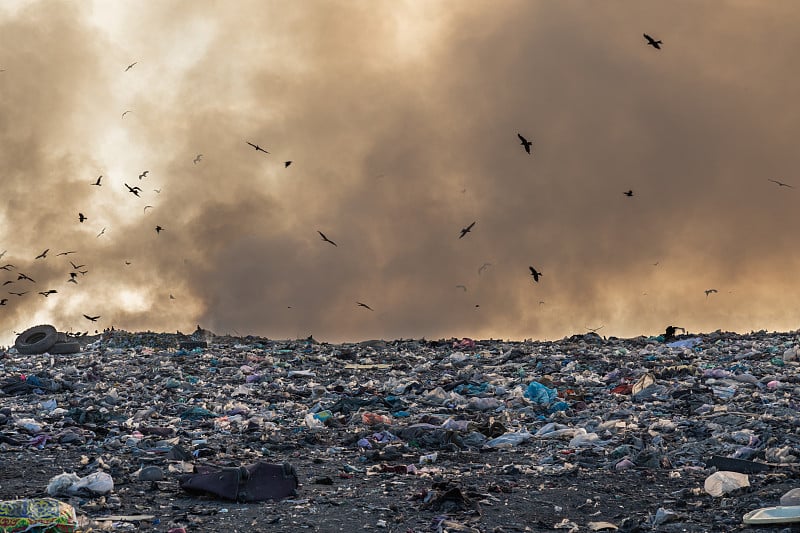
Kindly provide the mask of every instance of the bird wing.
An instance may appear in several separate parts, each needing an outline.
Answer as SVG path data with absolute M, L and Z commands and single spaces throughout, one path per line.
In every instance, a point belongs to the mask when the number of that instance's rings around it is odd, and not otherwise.
M 258 149 L 258 146 L 248 141 L 246 141 L 247 144 L 257 149 Z
M 522 135 L 518 133 L 519 134 L 517 134 L 522 143 L 527 144 L 528 141 Z
M 653 43 L 655 42 L 653 38 L 647 34 L 645 32 L 643 35 L 648 42 L 649 43 Z

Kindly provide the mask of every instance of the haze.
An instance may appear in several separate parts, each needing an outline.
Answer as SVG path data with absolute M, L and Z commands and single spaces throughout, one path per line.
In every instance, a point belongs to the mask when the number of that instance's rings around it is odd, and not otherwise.
M 627 337 L 661 332 L 671 323 L 695 331 L 793 330 L 798 328 L 800 179 L 796 176 L 799 78 L 794 56 L 800 42 L 800 5 L 792 1 L 663 2 L 510 1 L 494 2 L 410 1 L 192 2 L 18 2 L 0 5 L 0 196 L 0 263 L 17 266 L 0 274 L 9 300 L 0 309 L 0 344 L 12 344 L 15 332 L 43 322 L 72 332 L 108 328 L 190 332 L 198 324 L 215 332 L 278 338 L 313 337 L 332 342 L 378 338 L 556 338 L 602 326 L 601 334 Z M 88 271 L 70 284 L 71 260 Z M 663 41 L 661 51 L 647 45 L 643 32 Z M 517 132 L 533 142 L 531 155 L 524 153 Z M 475 227 L 460 240 L 460 230 L 475 220 Z M 123 184 L 142 187 L 138 198 Z M 529 265 L 543 274 L 535 283 Z M 320 230 L 338 246 L 321 241 Z M 36 292 L 57 289 L 47 299 Z M 102 316 L 92 324 L 82 314 Z M 19 271 L 37 281 L 18 280 Z

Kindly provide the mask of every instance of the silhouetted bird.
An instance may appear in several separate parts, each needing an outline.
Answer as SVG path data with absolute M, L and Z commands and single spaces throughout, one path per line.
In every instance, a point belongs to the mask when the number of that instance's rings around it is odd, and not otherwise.
M 125 115 L 131 112 L 130 110 L 127 110 L 122 113 L 121 118 L 123 118 L 124 120 Z
M 327 242 L 335 246 L 337 246 L 337 244 L 333 241 L 328 238 L 327 237 L 326 235 L 321 232 L 322 231 L 317 230 L 321 237 L 323 241 Z
M 292 164 L 292 161 L 286 161 L 284 162 L 285 168 L 287 168 Z
M 459 288 L 460 288 L 465 292 L 467 291 L 467 287 L 463 285 L 457 285 L 454 287 Z
M 466 227 L 461 229 L 459 239 L 463 238 L 467 233 L 471 232 L 472 229 L 476 223 L 474 220 L 471 224 Z
M 539 279 L 539 277 L 543 275 L 542 273 L 537 271 L 534 267 L 530 266 L 529 265 L 529 269 L 533 278 L 534 278 L 534 281 L 538 283 Z
M 70 282 L 76 284 L 78 283 L 76 279 L 74 278 L 76 277 L 72 277 L 66 282 Z
M 14 282 L 15 281 L 8 280 L 6 281 L 1 285 L 4 286 L 5 286 L 9 284 L 13 284 Z
M 7 297 L 2 299 L 0 299 L 0 306 L 5 306 L 8 301 Z
M 35 280 L 22 273 L 19 273 L 17 280 L 27 280 L 33 282 L 31 283 L 35 283 Z
M 483 271 L 490 266 L 491 266 L 491 263 L 487 263 L 489 262 L 485 263 L 479 267 L 478 272 L 479 275 L 481 275 L 482 271 Z
M 664 340 L 667 341 L 674 339 L 676 331 L 680 330 L 684 333 L 685 333 L 685 329 L 680 327 L 672 326 L 668 326 L 666 329 L 664 336 Z
M 519 133 L 517 134 L 521 142 L 520 143 L 528 154 L 531 154 L 531 151 L 532 141 L 529 141 Z
M 661 40 L 656 40 L 647 34 L 643 34 L 644 37 L 647 41 L 647 45 L 653 46 L 653 47 L 657 49 L 661 49 L 661 44 L 663 44 Z
M 599 326 L 601 327 L 595 328 L 589 328 L 587 325 L 586 328 L 587 330 L 593 333 L 595 333 L 604 327 L 604 325 Z
M 96 237 L 98 238 L 105 233 L 106 228 L 104 227 L 101 231 Z
M 714 289 L 709 289 L 704 291 L 707 298 L 711 293 L 718 293 L 718 290 Z
M 628 191 L 622 193 L 625 195 L 629 197 L 632 197 L 634 194 L 632 190 L 628 190 Z
M 65 251 L 67 252 L 62 252 L 57 254 L 57 256 L 65 256 L 71 254 L 78 253 L 75 251 Z
M 371 311 L 373 311 L 373 309 L 366 304 L 359 302 L 357 302 L 357 305 L 365 308 Z
M 58 291 L 50 289 L 52 290 L 42 291 L 40 291 L 39 294 L 45 296 L 43 297 L 47 297 L 51 294 L 55 294 Z
M 261 151 L 267 154 L 269 154 L 270 153 L 263 149 L 262 149 L 259 145 L 251 143 L 252 142 L 246 141 L 247 144 L 255 148 L 256 151 Z
M 101 180 L 103 176 L 101 175 L 97 178 L 96 182 L 95 182 L 90 185 L 101 186 Z
M 47 249 L 42 252 L 42 253 L 35 257 L 37 258 L 34 259 L 46 258 L 46 254 L 48 253 L 49 249 Z
M 124 184 L 131 193 L 138 197 L 139 197 L 139 193 L 141 192 L 141 188 L 137 186 L 136 187 L 132 187 L 130 186 L 126 183 L 124 183 Z
M 144 206 L 143 211 L 143 213 L 144 211 L 145 213 L 147 208 L 151 208 L 154 206 L 148 205 L 146 206 Z
M 126 67 L 125 72 L 126 72 L 135 66 L 138 62 L 134 62 Z
M 198 162 L 200 162 L 203 156 L 203 154 L 197 154 L 193 161 L 194 165 L 195 164 Z
M 793 187 L 795 186 L 785 183 L 772 179 L 768 179 L 768 181 L 775 183 L 781 187 L 795 188 Z
M 15 268 L 17 268 L 13 265 L 11 264 L 7 264 L 0 268 L 2 270 L 10 271 L 10 269 Z
M 78 270 L 81 268 L 85 267 L 85 265 L 75 265 L 71 260 L 70 263 L 74 270 Z
M 171 294 L 169 294 L 169 298 L 172 300 L 173 300 L 177 299 Z
M 138 177 L 140 180 L 148 175 L 149 171 L 145 170 L 147 171 L 142 172 Z
M 79 213 L 79 222 L 82 223 L 86 220 L 87 220 L 87 218 L 83 213 Z
M 159 233 L 165 229 L 159 225 L 158 224 L 155 228 L 155 230 L 158 234 Z
M 9 294 L 20 296 L 21 296 L 28 293 L 30 291 L 25 291 L 17 293 L 18 292 L 13 292 L 9 291 Z
M 100 315 L 92 317 L 85 314 L 83 314 L 84 317 L 89 320 L 93 322 L 95 322 L 101 317 Z

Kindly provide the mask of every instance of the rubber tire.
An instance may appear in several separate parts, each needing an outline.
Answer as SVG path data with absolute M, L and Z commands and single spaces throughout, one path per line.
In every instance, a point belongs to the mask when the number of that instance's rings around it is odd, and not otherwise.
M 67 354 L 76 353 L 81 351 L 81 347 L 79 342 L 57 342 L 47 351 L 51 354 Z
M 182 349 L 186 349 L 188 350 L 196 348 L 207 348 L 209 344 L 205 341 L 181 341 L 178 346 Z
M 15 342 L 15 347 L 20 354 L 30 355 L 33 354 L 40 354 L 46 352 L 55 345 L 58 339 L 58 332 L 52 325 L 40 325 L 28 329 L 21 333 L 17 338 Z

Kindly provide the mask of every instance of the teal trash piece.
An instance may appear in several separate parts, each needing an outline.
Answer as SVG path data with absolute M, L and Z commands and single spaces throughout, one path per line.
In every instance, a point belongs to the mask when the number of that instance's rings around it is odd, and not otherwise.
M 559 401 L 554 403 L 548 408 L 548 413 L 553 413 L 566 410 L 569 409 L 569 404 L 563 401 Z
M 548 388 L 540 383 L 535 381 L 534 381 L 529 384 L 524 396 L 533 402 L 540 405 L 550 405 L 557 397 L 557 388 Z
M 198 407 L 193 407 L 188 409 L 181 414 L 180 418 L 184 420 L 198 420 L 210 418 L 215 418 L 220 416 L 204 408 Z

